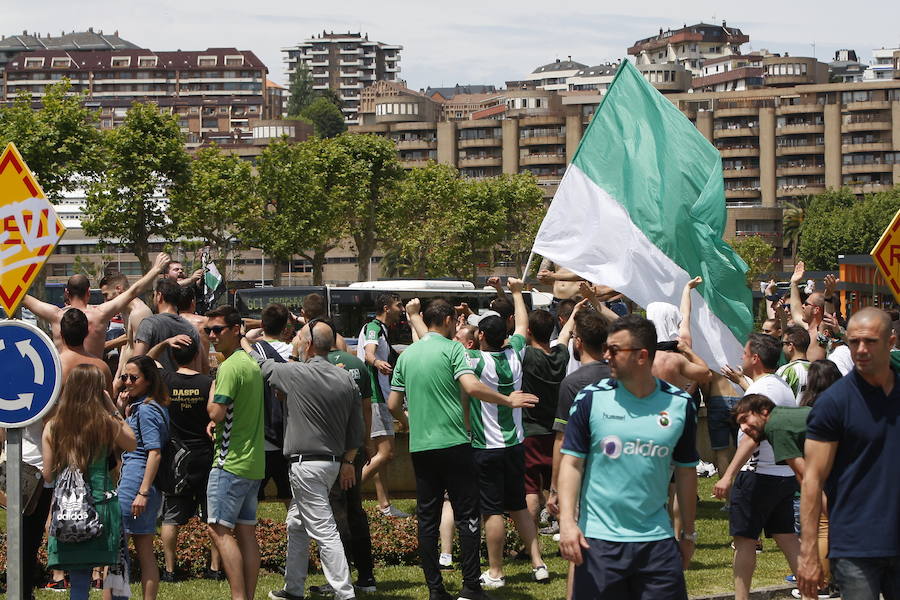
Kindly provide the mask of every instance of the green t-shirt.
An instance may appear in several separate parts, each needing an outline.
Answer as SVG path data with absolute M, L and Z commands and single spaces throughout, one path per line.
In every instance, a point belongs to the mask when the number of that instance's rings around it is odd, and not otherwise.
M 221 468 L 237 476 L 254 480 L 262 480 L 265 474 L 263 380 L 258 364 L 245 351 L 237 350 L 218 366 L 213 403 L 227 405 L 226 418 L 216 426 L 213 467 Z
M 359 389 L 362 399 L 370 399 L 372 394 L 371 389 L 371 383 L 367 373 L 367 369 L 365 363 L 356 357 L 346 352 L 338 350 L 332 350 L 327 357 L 329 362 L 346 370 L 351 376 Z
M 410 429 L 409 452 L 417 452 L 445 448 L 469 443 L 469 438 L 465 427 L 458 380 L 461 375 L 474 373 L 468 362 L 464 347 L 458 342 L 450 340 L 435 332 L 430 332 L 417 342 L 408 347 L 400 356 L 394 369 L 391 387 L 393 391 L 406 392 Z
M 785 464 L 787 460 L 803 456 L 806 431 L 806 422 L 812 407 L 788 407 L 776 406 L 771 412 L 765 427 L 765 436 L 773 448 L 774 460 L 775 464 Z
M 522 443 L 524 439 L 521 408 L 511 408 L 481 401 L 470 396 L 471 435 L 472 447 L 480 449 L 491 449 L 509 447 Z M 499 352 L 489 352 L 478 350 L 468 350 L 469 363 L 477 377 L 487 386 L 505 395 L 522 388 L 522 361 L 527 343 L 524 336 L 516 334 L 509 338 L 507 347 Z

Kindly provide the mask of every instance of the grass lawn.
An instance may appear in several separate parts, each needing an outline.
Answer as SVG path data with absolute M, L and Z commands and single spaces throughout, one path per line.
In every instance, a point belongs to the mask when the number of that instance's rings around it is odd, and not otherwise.
M 698 545 L 691 567 L 687 572 L 688 589 L 692 596 L 733 590 L 731 570 L 732 552 L 729 545 L 727 514 L 721 511 L 722 503 L 710 497 L 715 478 L 700 480 L 700 504 L 698 510 Z M 556 600 L 565 597 L 565 577 L 567 563 L 558 556 L 556 544 L 547 536 L 541 536 L 546 560 L 552 576 L 550 585 L 538 585 L 531 580 L 530 562 L 510 562 L 506 568 L 507 586 L 490 594 L 497 599 L 524 600 Z M 419 567 L 376 567 L 378 593 L 366 595 L 374 599 L 419 600 L 428 596 Z M 159 597 L 163 599 L 194 600 L 220 599 L 229 597 L 228 584 L 201 580 L 161 585 Z M 784 583 L 784 576 L 789 573 L 786 561 L 772 540 L 765 539 L 764 552 L 758 556 L 758 563 L 753 588 Z M 283 581 L 281 574 L 263 573 L 260 577 L 256 598 L 265 599 L 269 590 L 281 588 Z M 260 507 L 260 516 L 283 521 L 285 508 L 279 503 L 262 503 Z M 460 590 L 461 582 L 458 571 L 445 572 L 445 581 L 450 593 Z M 43 600 L 58 599 L 62 594 L 39 590 L 37 597 Z M 307 584 L 314 585 L 325 583 L 324 577 L 317 573 L 310 576 Z M 400 500 L 395 503 L 408 513 L 414 509 L 413 502 Z M 140 585 L 133 585 L 133 598 L 140 598 Z M 5 531 L 5 512 L 1 511 L 3 520 L 2 527 Z M 99 593 L 93 593 L 92 597 L 100 598 Z

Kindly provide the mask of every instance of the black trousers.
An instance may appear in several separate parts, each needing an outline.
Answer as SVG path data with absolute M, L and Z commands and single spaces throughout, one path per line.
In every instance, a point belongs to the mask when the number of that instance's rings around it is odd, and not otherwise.
M 33 588 L 42 582 L 38 580 L 41 566 L 37 561 L 37 555 L 42 543 L 47 519 L 50 511 L 53 489 L 42 487 L 40 499 L 34 512 L 30 515 L 23 515 L 22 527 L 23 543 L 23 588 L 26 598 L 31 597 Z
M 417 497 L 418 536 L 420 560 L 429 591 L 444 590 L 443 581 L 438 562 L 438 548 L 439 530 L 444 494 L 448 494 L 459 536 L 461 571 L 464 589 L 468 591 L 480 590 L 480 503 L 478 483 L 472 448 L 468 443 L 447 448 L 416 452 L 411 454 L 416 479 Z
M 289 469 L 289 465 L 281 449 L 265 452 L 265 474 L 264 478 L 261 482 L 258 491 L 258 500 L 265 500 L 265 489 L 270 479 L 274 481 L 276 485 L 277 500 L 291 500 L 293 496 L 291 489 L 288 475 Z
M 339 476 L 329 493 L 329 500 L 336 522 L 346 557 L 352 560 L 353 565 L 356 569 L 359 581 L 374 577 L 374 566 L 370 530 L 367 516 L 362 506 L 361 487 L 361 473 L 366 460 L 365 451 L 361 449 L 356 455 L 354 465 L 356 477 L 356 484 L 348 490 L 341 490 Z

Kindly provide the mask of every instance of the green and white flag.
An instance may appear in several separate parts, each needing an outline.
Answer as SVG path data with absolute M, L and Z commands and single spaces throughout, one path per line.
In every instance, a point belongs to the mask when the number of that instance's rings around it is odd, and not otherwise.
M 751 293 L 745 282 L 746 265 L 722 239 L 726 218 L 723 177 L 720 154 L 678 109 L 647 82 L 628 60 L 623 62 L 584 135 L 536 237 L 533 251 L 593 282 L 609 285 L 644 307 L 655 300 L 679 305 L 682 289 L 689 279 L 700 274 L 705 282 L 692 292 L 692 332 L 694 350 L 714 368 L 739 363 L 743 344 L 752 326 Z
M 204 273 L 203 278 L 204 298 L 208 306 L 215 300 L 215 293 L 223 281 L 223 278 L 213 261 L 206 262 L 208 259 L 208 254 L 204 254 Z

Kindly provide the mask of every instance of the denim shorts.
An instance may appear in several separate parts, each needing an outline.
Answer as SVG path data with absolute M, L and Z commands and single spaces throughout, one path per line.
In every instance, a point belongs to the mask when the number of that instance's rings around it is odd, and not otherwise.
M 212 468 L 209 476 L 207 488 L 207 522 L 211 524 L 219 524 L 229 528 L 234 528 L 236 524 L 245 525 L 255 525 L 257 521 L 257 494 L 260 481 L 248 479 L 235 475 L 221 468 Z
M 707 408 L 707 420 L 711 449 L 716 450 L 728 449 L 733 441 L 736 447 L 737 433 L 738 429 L 731 417 L 731 410 L 739 401 L 741 397 L 725 396 L 711 396 L 705 399 Z
M 151 486 L 144 510 L 140 516 L 136 518 L 132 516 L 132 504 L 143 482 L 145 467 L 144 462 L 126 458 L 123 463 L 118 490 L 118 500 L 120 505 L 124 530 L 126 534 L 155 534 L 157 522 L 162 503 L 162 494 L 155 486 Z

